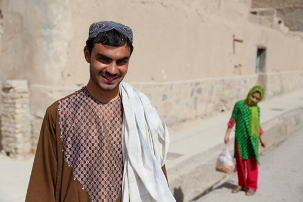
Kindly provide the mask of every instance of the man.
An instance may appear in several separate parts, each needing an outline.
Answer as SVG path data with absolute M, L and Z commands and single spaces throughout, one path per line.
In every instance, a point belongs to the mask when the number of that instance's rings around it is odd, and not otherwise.
M 169 143 L 167 128 L 160 116 L 152 106 L 146 96 L 128 84 L 121 82 L 126 74 L 130 58 L 133 48 L 132 44 L 133 40 L 132 30 L 127 26 L 113 22 L 104 21 L 91 24 L 89 31 L 89 36 L 84 49 L 85 60 L 90 64 L 90 78 L 86 87 L 54 103 L 47 109 L 42 126 L 33 167 L 26 198 L 27 202 L 38 201 L 78 201 L 82 202 L 93 201 L 125 201 L 158 201 L 165 202 L 175 201 L 170 191 L 166 180 L 165 161 Z

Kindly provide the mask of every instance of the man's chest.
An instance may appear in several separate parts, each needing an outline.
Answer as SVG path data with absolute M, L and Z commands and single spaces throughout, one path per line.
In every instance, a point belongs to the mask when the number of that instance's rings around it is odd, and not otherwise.
M 84 96 L 76 100 L 62 100 L 59 104 L 60 130 L 63 147 L 63 153 L 64 159 L 73 170 L 74 177 L 80 182 L 90 195 L 92 199 L 98 199 L 108 197 L 109 202 L 117 198 L 120 193 L 123 173 L 122 135 L 122 109 L 121 100 L 119 99 L 107 104 L 102 104 Z

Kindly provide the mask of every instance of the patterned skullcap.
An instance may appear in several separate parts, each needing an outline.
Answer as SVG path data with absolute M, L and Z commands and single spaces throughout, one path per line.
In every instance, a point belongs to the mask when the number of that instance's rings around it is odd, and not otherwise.
M 105 32 L 114 29 L 120 33 L 124 35 L 129 39 L 132 44 L 133 42 L 133 33 L 130 27 L 126 26 L 122 24 L 110 21 L 99 21 L 101 22 L 96 22 L 90 25 L 89 31 L 89 35 L 88 39 L 95 37 L 101 32 Z

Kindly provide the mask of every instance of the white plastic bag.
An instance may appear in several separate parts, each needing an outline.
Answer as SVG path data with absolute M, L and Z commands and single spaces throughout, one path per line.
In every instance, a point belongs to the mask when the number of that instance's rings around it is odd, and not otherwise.
M 223 149 L 218 158 L 216 164 L 216 171 L 222 172 L 230 174 L 236 171 L 236 164 L 235 160 L 230 154 L 226 148 L 224 149 Z

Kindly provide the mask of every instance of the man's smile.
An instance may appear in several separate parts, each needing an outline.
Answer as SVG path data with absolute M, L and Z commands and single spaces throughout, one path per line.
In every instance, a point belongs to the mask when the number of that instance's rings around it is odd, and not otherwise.
M 112 76 L 104 74 L 101 74 L 102 77 L 106 80 L 110 82 L 114 81 L 119 78 L 119 75 Z

